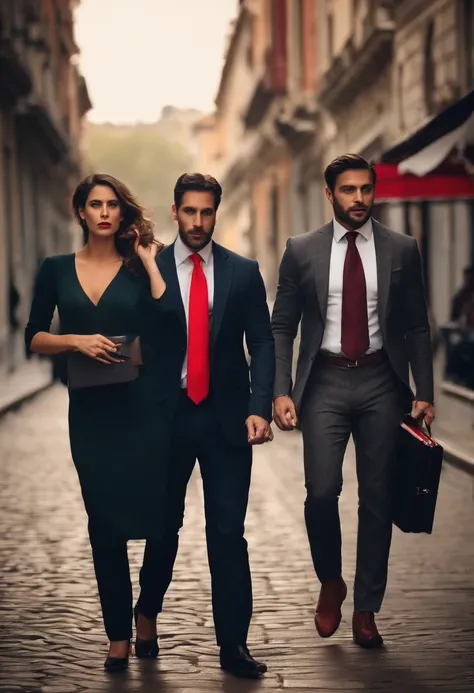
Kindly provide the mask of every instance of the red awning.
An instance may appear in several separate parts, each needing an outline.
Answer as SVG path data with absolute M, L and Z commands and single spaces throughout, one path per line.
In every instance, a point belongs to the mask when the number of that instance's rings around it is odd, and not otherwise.
M 397 164 L 386 164 L 380 163 L 374 165 L 377 173 L 376 198 L 377 202 L 421 200 L 426 201 L 442 201 L 466 199 L 474 199 L 474 179 L 463 173 L 458 175 L 452 174 L 431 173 L 421 177 L 410 174 L 399 174 Z

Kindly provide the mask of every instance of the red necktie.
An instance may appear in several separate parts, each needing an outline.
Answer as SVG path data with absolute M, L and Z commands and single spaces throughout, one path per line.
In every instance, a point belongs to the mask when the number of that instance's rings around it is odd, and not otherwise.
M 367 300 L 367 293 L 364 269 L 356 243 L 358 232 L 350 231 L 346 235 L 348 245 L 345 258 L 343 274 L 342 314 L 341 333 L 341 350 L 351 360 L 355 361 L 366 352 L 370 345 L 368 325 Z
M 187 394 L 194 403 L 198 404 L 207 397 L 209 390 L 209 322 L 208 292 L 207 281 L 201 265 L 201 256 L 197 253 L 193 253 L 190 257 L 194 264 L 191 280 L 189 300 L 188 333 L 187 378 Z

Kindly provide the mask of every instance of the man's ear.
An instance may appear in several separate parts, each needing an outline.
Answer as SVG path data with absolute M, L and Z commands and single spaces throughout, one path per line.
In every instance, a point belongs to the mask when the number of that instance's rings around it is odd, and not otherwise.
M 171 212 L 173 221 L 177 221 L 178 220 L 177 209 L 175 204 L 173 203 L 171 208 Z
M 329 187 L 326 186 L 325 189 L 325 193 L 328 200 L 332 205 L 333 202 L 333 196 L 332 192 Z

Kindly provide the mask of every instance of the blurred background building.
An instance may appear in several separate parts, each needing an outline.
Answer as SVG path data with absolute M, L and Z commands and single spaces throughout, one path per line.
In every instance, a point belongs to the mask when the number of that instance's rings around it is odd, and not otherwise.
M 331 218 L 331 211 L 324 198 L 323 168 L 339 153 L 355 152 L 375 163 L 378 177 L 375 217 L 397 231 L 415 236 L 421 249 L 434 345 L 445 344 L 447 357 L 442 367 L 443 392 L 451 394 L 469 404 L 464 416 L 472 436 L 474 392 L 474 284 L 472 267 L 474 250 L 474 2 L 468 0 L 241 0 L 228 40 L 226 56 L 213 113 L 200 120 L 195 129 L 200 168 L 214 174 L 223 182 L 224 194 L 217 232 L 225 245 L 258 258 L 271 299 L 275 295 L 278 266 L 288 237 L 317 228 Z
M 73 25 L 73 12 L 78 2 L 74 0 L 3 0 L 0 4 L 0 333 L 0 374 L 13 371 L 24 364 L 23 330 L 29 310 L 34 279 L 40 263 L 46 255 L 71 251 L 74 244 L 71 222 L 70 203 L 71 192 L 81 173 L 83 161 L 82 148 L 83 118 L 91 106 L 85 82 L 77 67 L 78 48 L 74 40 Z
M 474 254 L 474 186 L 472 178 L 474 83 L 474 2 L 463 0 L 240 0 L 238 17 L 232 27 L 214 113 L 202 119 L 196 127 L 201 167 L 222 179 L 226 195 L 218 230 L 224 242 L 259 259 L 271 294 L 275 291 L 276 271 L 287 237 L 314 229 L 331 217 L 324 200 L 322 175 L 325 165 L 336 155 L 350 150 L 376 163 L 379 176 L 377 218 L 398 230 L 418 237 L 422 250 L 430 304 L 436 321 L 447 321 L 450 315 L 450 298 L 462 280 L 464 268 Z
M 6 374 L 20 372 L 34 390 L 32 361 L 25 362 L 23 335 L 35 273 L 45 255 L 76 250 L 82 239 L 70 217 L 71 192 L 81 176 L 100 169 L 125 181 L 154 217 L 157 237 L 169 243 L 177 231 L 169 216 L 174 182 L 183 171 L 200 170 L 216 175 L 225 188 L 215 237 L 227 246 L 259 261 L 271 301 L 275 294 L 279 262 L 288 237 L 317 228 L 332 217 L 324 195 L 323 169 L 334 156 L 351 150 L 374 162 L 378 177 L 375 216 L 395 230 L 417 237 L 422 255 L 434 346 L 442 345 L 437 362 L 439 391 L 448 398 L 443 415 L 465 422 L 466 435 L 472 438 L 474 383 L 474 0 L 214 0 L 197 5 L 190 0 L 172 3 L 123 1 L 112 18 L 109 3 L 91 0 L 1 0 L 0 17 L 0 413 Z M 182 8 L 195 15 L 185 43 L 199 54 L 194 69 L 172 35 Z M 199 51 L 193 42 L 198 24 L 212 26 L 214 53 Z M 144 39 L 132 56 L 124 55 L 121 47 L 132 29 Z M 101 107 L 92 109 L 85 81 L 80 72 L 75 33 L 82 49 L 81 65 Z M 216 55 L 221 56 L 223 30 L 234 11 L 221 68 Z M 200 96 L 214 85 L 218 77 L 214 110 L 207 112 L 210 101 Z M 108 18 L 113 28 L 105 37 L 100 26 Z M 51 379 L 50 364 L 44 361 L 42 378 Z
M 50 359 L 25 355 L 23 334 L 29 311 L 34 282 L 38 268 L 45 256 L 76 251 L 82 244 L 82 233 L 71 213 L 71 196 L 82 176 L 98 171 L 112 174 L 127 183 L 155 221 L 157 236 L 166 243 L 173 241 L 175 231 L 170 212 L 173 186 L 179 174 L 194 168 L 196 142 L 192 127 L 204 112 L 192 106 L 161 105 L 154 118 L 149 115 L 158 94 L 170 86 L 163 83 L 163 69 L 158 70 L 153 81 L 142 77 L 157 67 L 149 57 L 124 65 L 119 63 L 124 38 L 130 36 L 130 26 L 145 33 L 144 20 L 153 35 L 170 12 L 152 2 L 136 7 L 133 2 L 123 3 L 106 34 L 102 27 L 110 16 L 111 4 L 73 0 L 0 0 L 0 411 L 51 383 L 53 372 Z M 110 119 L 95 117 L 88 89 L 79 64 L 94 84 L 101 114 L 106 112 Z M 107 109 L 106 105 L 118 94 L 121 102 L 133 106 L 124 119 L 124 108 Z M 57 314 L 53 320 L 52 330 L 60 329 Z M 172 71 L 171 80 L 180 80 Z

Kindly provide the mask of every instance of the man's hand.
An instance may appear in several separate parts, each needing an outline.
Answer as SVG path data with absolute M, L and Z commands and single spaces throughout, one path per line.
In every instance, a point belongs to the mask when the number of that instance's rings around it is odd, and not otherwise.
M 413 403 L 411 414 L 412 418 L 419 420 L 423 420 L 427 426 L 430 426 L 433 421 L 435 417 L 433 405 L 428 402 L 415 400 Z
M 291 430 L 296 426 L 297 420 L 295 405 L 290 397 L 285 395 L 275 397 L 274 404 L 274 421 L 282 431 Z
M 258 445 L 273 440 L 273 434 L 269 422 L 262 417 L 256 415 L 252 415 L 247 418 L 246 423 L 248 434 L 248 441 L 250 445 Z

